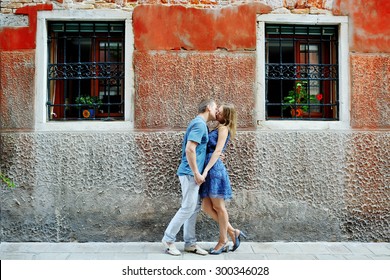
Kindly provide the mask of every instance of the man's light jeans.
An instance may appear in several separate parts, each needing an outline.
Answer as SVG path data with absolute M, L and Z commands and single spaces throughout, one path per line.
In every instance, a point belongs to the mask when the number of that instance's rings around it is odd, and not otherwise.
M 199 194 L 199 185 L 196 184 L 193 176 L 185 175 L 187 176 L 178 176 L 181 184 L 182 196 L 182 200 L 181 207 L 172 219 L 165 232 L 163 239 L 163 241 L 167 242 L 172 243 L 176 241 L 176 236 L 180 229 L 183 224 L 183 236 L 186 247 L 196 244 L 195 228 L 196 224 L 197 215 L 200 210 L 201 206 Z

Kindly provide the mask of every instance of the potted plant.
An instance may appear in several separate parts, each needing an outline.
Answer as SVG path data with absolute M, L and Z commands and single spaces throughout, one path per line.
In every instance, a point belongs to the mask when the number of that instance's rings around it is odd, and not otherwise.
M 80 96 L 75 99 L 75 103 L 80 105 L 81 106 L 83 110 L 82 114 L 84 118 L 94 118 L 95 116 L 95 110 L 101 106 L 103 104 L 101 99 L 97 96 Z
M 288 95 L 283 99 L 284 103 L 288 103 L 290 105 L 284 105 L 283 109 L 290 107 L 290 112 L 292 117 L 301 117 L 305 116 L 309 109 L 309 104 L 319 104 L 323 97 L 322 93 L 315 94 L 317 95 L 312 95 L 307 92 L 307 81 L 297 81 L 293 87 L 293 89 L 289 91 Z

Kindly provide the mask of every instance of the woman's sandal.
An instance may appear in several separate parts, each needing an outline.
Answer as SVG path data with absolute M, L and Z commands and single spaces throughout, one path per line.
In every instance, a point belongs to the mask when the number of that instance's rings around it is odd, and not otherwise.
M 240 231 L 240 230 L 235 230 L 235 240 L 232 250 L 233 251 L 237 250 L 240 245 L 241 241 L 241 236 L 246 239 L 247 237 L 247 236 L 244 232 Z M 237 231 L 240 233 L 237 236 Z
M 214 255 L 218 255 L 224 252 L 228 252 L 229 250 L 228 242 L 227 240 L 219 250 L 211 249 L 210 250 L 209 254 Z M 216 247 L 217 247 L 219 243 L 218 243 Z

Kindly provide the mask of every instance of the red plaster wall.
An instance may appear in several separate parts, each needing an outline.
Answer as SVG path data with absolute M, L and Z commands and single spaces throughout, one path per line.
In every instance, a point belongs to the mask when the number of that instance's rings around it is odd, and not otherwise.
M 34 103 L 35 99 L 34 90 L 35 62 L 35 57 L 37 18 L 37 11 L 42 10 L 52 10 L 52 4 L 39 4 L 35 6 L 26 6 L 17 10 L 14 14 L 29 15 L 29 27 L 6 27 L 0 28 L 0 123 L 0 129 L 33 129 L 34 125 Z
M 353 54 L 351 57 L 352 88 L 351 123 L 352 127 L 357 128 L 390 128 L 390 55 L 362 54 Z
M 271 8 L 263 4 L 244 5 L 235 6 L 219 9 L 204 9 L 188 8 L 181 6 L 143 5 L 136 7 L 133 14 L 133 22 L 135 41 L 135 49 L 140 50 L 215 50 L 220 48 L 230 50 L 240 50 L 255 49 L 256 43 L 256 13 L 267 13 L 271 11 Z
M 354 128 L 386 129 L 390 128 L 390 110 L 389 106 L 390 102 L 390 7 L 390 1 L 386 0 L 335 0 L 333 12 L 339 15 L 345 15 L 349 16 L 349 21 L 351 61 L 351 126 Z
M 137 6 L 134 11 L 133 22 L 136 51 L 134 55 L 135 81 L 136 96 L 135 101 L 135 128 L 184 128 L 197 112 L 197 104 L 203 97 L 212 97 L 219 101 L 232 102 L 237 106 L 239 118 L 238 125 L 242 127 L 254 127 L 255 83 L 256 13 L 265 13 L 271 10 L 268 6 L 261 4 L 255 5 L 243 5 L 218 9 L 205 9 L 187 8 L 183 6 L 163 6 L 159 5 Z
M 40 10 L 52 10 L 53 7 L 52 4 L 39 4 L 35 6 L 26 6 L 18 9 L 14 14 L 24 15 L 28 15 L 29 19 L 29 27 L 8 27 L 0 28 L 0 50 L 12 50 L 31 49 L 35 49 L 36 34 L 37 22 L 37 12 Z
M 194 114 L 196 105 L 201 97 L 208 96 L 235 103 L 239 111 L 239 127 L 252 127 L 254 122 L 253 117 L 255 88 L 255 79 L 256 13 L 269 13 L 271 8 L 263 4 L 233 6 L 219 9 L 199 9 L 180 6 L 142 5 L 136 7 L 133 14 L 133 22 L 136 50 L 134 57 L 135 77 L 136 81 L 135 119 L 136 127 L 141 128 L 186 127 L 188 121 Z M 389 128 L 389 55 L 361 55 L 357 53 L 390 53 L 390 0 L 335 0 L 334 14 L 348 15 L 350 19 L 351 51 L 357 52 L 351 58 L 351 123 L 354 128 Z M 21 7 L 16 13 L 28 15 L 30 26 L 16 28 L 6 27 L 0 28 L 1 85 L 0 100 L 2 107 L 2 127 L 28 128 L 32 126 L 33 115 L 25 119 L 26 113 L 22 107 L 33 108 L 33 93 L 34 67 L 31 53 L 19 50 L 35 49 L 37 10 L 52 10 L 52 4 Z M 318 6 L 321 1 L 314 0 L 296 2 Z M 7 111 L 8 106 L 20 106 L 15 112 Z M 15 121 L 10 121 L 13 113 Z M 188 51 L 176 51 L 183 49 Z
M 135 128 L 184 128 L 188 125 L 188 121 L 197 114 L 197 106 L 200 100 L 205 97 L 212 97 L 219 101 L 232 102 L 237 106 L 239 127 L 253 127 L 253 117 L 255 85 L 255 65 L 256 61 L 254 52 L 196 52 L 180 51 L 142 52 L 136 51 L 134 55 L 135 81 Z
M 350 47 L 352 51 L 363 52 L 377 52 L 390 53 L 390 0 L 335 0 L 333 12 L 340 15 L 348 15 L 350 20 L 351 43 Z

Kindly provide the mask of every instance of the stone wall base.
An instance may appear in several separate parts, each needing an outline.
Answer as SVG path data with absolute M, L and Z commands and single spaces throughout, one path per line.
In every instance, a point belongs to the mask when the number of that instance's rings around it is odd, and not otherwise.
M 179 161 L 183 132 L 164 132 L 72 133 L 3 133 L 0 138 L 2 146 L 1 171 L 13 179 L 17 186 L 14 190 L 1 188 L 1 240 L 11 242 L 41 241 L 50 242 L 87 242 L 160 241 L 167 225 L 179 206 L 181 193 L 178 179 L 175 174 Z M 390 208 L 389 153 L 390 133 L 385 131 L 271 132 L 240 131 L 236 140 L 229 145 L 225 162 L 230 173 L 234 195 L 233 200 L 227 204 L 232 225 L 247 232 L 251 241 L 390 241 Z M 202 212 L 197 227 L 199 240 L 210 241 L 218 237 L 218 226 Z

